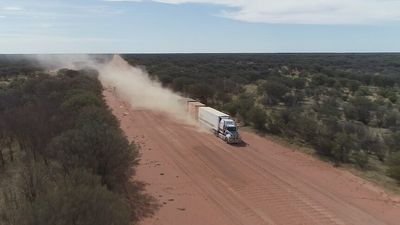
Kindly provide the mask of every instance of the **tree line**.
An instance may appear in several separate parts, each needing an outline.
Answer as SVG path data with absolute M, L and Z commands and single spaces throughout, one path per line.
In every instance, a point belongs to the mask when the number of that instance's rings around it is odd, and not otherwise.
M 135 224 L 143 218 L 151 215 L 158 206 L 154 198 L 144 193 L 144 184 L 132 179 L 139 160 L 139 146 L 129 142 L 119 127 L 119 123 L 106 104 L 102 95 L 103 88 L 97 78 L 97 71 L 88 69 L 79 71 L 64 69 L 54 76 L 36 72 L 25 78 L 12 79 L 7 83 L 0 86 L 0 177 L 2 181 L 0 185 L 0 223 L 7 225 L 38 225 L 51 224 L 68 225 Z
M 335 165 L 345 164 L 353 164 L 364 170 L 370 169 L 370 160 L 377 161 L 386 168 L 385 173 L 400 181 L 400 65 L 400 54 L 169 54 L 159 55 L 155 54 L 139 55 L 132 54 L 124 56 L 131 64 L 145 66 L 153 78 L 160 81 L 164 86 L 224 111 L 236 117 L 242 125 L 252 126 L 260 132 L 278 135 L 290 141 L 311 147 L 319 154 L 333 161 Z

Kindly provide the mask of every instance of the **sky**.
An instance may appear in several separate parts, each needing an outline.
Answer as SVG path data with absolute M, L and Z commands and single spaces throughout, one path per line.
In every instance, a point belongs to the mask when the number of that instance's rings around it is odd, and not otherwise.
M 0 54 L 19 53 L 204 53 L 213 52 L 231 53 L 242 52 L 246 53 L 255 52 L 273 53 L 278 52 L 400 52 L 400 0 L 0 0 Z

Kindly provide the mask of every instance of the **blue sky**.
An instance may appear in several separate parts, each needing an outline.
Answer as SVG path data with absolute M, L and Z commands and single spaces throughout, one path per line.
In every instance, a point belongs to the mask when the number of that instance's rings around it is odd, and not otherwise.
M 0 53 L 113 53 L 226 52 L 394 52 L 400 51 L 400 0 L 192 0 L 0 0 Z

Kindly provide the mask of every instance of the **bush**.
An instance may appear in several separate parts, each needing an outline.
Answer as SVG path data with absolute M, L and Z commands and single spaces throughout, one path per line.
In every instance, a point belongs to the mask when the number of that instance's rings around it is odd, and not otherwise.
M 353 156 L 352 156 L 354 160 L 359 167 L 363 169 L 367 166 L 369 159 L 368 153 L 363 150 L 353 151 Z
M 267 94 L 267 100 L 266 104 L 269 105 L 275 105 L 281 101 L 285 100 L 284 99 L 284 96 L 288 93 L 290 89 L 284 84 L 280 83 L 276 81 L 267 81 L 265 84 L 260 87 L 261 90 Z
M 118 128 L 119 126 L 119 121 L 114 117 L 112 113 L 108 108 L 104 109 L 99 107 L 89 106 L 90 107 L 85 107 L 80 109 L 79 115 L 77 117 L 75 121 L 74 127 L 77 128 L 82 127 L 87 124 L 93 123 L 111 126 L 111 127 Z
M 84 108 L 85 107 L 91 107 L 89 106 L 96 107 L 102 107 L 104 103 L 103 103 L 101 99 L 93 93 L 81 90 L 82 91 L 76 91 L 69 95 L 67 99 L 62 103 L 62 110 L 68 112 L 74 113 L 78 113 L 80 109 Z
M 308 114 L 303 114 L 300 112 L 293 111 L 295 112 L 292 112 L 291 120 L 289 124 L 291 128 L 291 130 L 296 132 L 295 136 L 297 136 L 301 139 L 309 143 L 312 142 L 317 135 L 318 126 L 318 122 L 317 121 L 312 115 Z
M 63 70 L 56 76 L 41 75 L 9 86 L 6 91 L 0 93 L 0 143 L 14 143 L 19 147 L 15 166 L 18 173 L 14 178 L 20 180 L 3 193 L 5 197 L 0 206 L 0 224 L 15 225 L 50 225 L 89 224 L 112 225 L 137 223 L 141 218 L 151 215 L 157 207 L 154 198 L 144 193 L 144 186 L 132 180 L 139 157 L 138 147 L 133 143 L 129 143 L 119 126 L 119 123 L 105 103 L 102 94 L 102 86 L 98 80 L 96 71 L 86 70 L 81 71 Z
M 243 93 L 239 95 L 234 104 L 237 106 L 237 112 L 242 119 L 243 117 L 243 119 L 245 123 L 246 124 L 250 122 L 250 110 L 253 108 L 254 102 L 253 100 L 254 96 L 250 96 L 252 95 L 245 93 Z
M 357 141 L 356 143 L 356 138 L 353 134 L 349 134 L 341 132 L 335 135 L 334 144 L 335 144 L 332 150 L 333 156 L 335 160 L 336 165 L 338 165 L 342 162 L 349 162 L 350 157 L 350 153 L 358 150 Z
M 63 168 L 67 172 L 72 169 L 82 167 L 98 175 L 102 178 L 102 184 L 106 184 L 110 189 L 114 189 L 125 183 L 133 173 L 132 168 L 137 164 L 138 156 L 138 148 L 133 144 L 129 144 L 125 137 L 121 133 L 121 131 L 109 126 L 99 124 L 92 122 L 78 129 L 69 130 L 54 139 L 50 144 L 48 150 L 53 157 L 62 164 Z
M 37 197 L 30 203 L 26 203 L 21 209 L 17 220 L 19 225 L 68 225 L 72 224 L 81 225 L 109 225 L 113 224 L 120 225 L 126 225 L 130 224 L 130 217 L 128 208 L 126 204 L 119 195 L 113 193 L 100 185 L 99 180 L 84 171 L 80 170 L 74 172 L 69 176 L 54 183 L 48 191 Z
M 284 120 L 282 116 L 282 114 L 275 112 L 271 113 L 268 113 L 267 120 L 266 118 L 267 126 L 267 130 L 273 134 L 281 134 L 283 130 L 284 130 L 286 125 Z
M 250 111 L 250 120 L 255 128 L 259 130 L 263 130 L 265 129 L 266 117 L 266 113 L 263 108 L 262 108 L 258 106 L 254 106 Z
M 389 167 L 387 172 L 389 176 L 395 179 L 400 182 L 400 152 L 395 152 L 397 153 L 394 153 L 389 157 L 388 162 L 387 161 Z

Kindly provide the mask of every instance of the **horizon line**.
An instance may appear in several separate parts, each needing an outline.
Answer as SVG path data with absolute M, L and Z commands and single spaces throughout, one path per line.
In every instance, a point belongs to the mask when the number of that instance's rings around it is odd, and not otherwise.
M 291 52 L 286 52 L 96 52 L 76 53 L 70 52 L 62 52 L 48 53 L 50 52 L 42 53 L 0 53 L 0 55 L 127 55 L 132 54 L 145 55 L 158 54 L 156 55 L 179 54 L 400 54 L 400 51 L 308 51 L 295 51 Z

